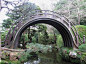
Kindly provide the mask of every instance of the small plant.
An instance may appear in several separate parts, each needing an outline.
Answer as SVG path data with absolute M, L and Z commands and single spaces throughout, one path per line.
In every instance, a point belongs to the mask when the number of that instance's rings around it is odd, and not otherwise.
M 84 50 L 86 50 L 86 44 L 83 44 L 78 47 L 78 48 L 83 51 Z
M 56 43 L 59 48 L 61 48 L 63 45 L 63 40 L 61 36 L 62 35 L 57 35 L 57 43 Z
M 31 49 L 27 51 L 32 52 L 32 51 L 36 52 L 41 51 L 41 52 L 46 53 L 48 51 L 52 52 L 52 47 L 50 45 L 46 45 L 35 43 L 27 43 L 26 47 Z

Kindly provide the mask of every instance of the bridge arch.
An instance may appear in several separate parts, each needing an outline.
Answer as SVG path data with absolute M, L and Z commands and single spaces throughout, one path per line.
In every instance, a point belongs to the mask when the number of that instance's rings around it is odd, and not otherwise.
M 71 33 L 68 27 L 66 26 L 62 23 L 61 22 L 61 21 L 54 18 L 40 17 L 39 18 L 35 18 L 31 20 L 28 20 L 24 25 L 23 23 L 23 27 L 22 25 L 19 30 L 17 32 L 13 41 L 14 45 L 13 49 L 14 48 L 16 48 L 18 46 L 19 38 L 24 30 L 28 27 L 35 24 L 40 23 L 44 23 L 49 24 L 55 27 L 60 33 L 63 39 L 64 47 L 73 47 L 74 43 L 74 41 Z
M 24 30 L 28 27 L 35 24 L 40 23 L 44 23 L 49 24 L 53 26 L 59 31 L 62 36 L 64 44 L 64 47 L 71 47 L 75 48 L 73 47 L 78 48 L 79 44 L 80 44 L 79 41 L 80 40 L 80 42 L 84 42 L 79 38 L 81 37 L 79 36 L 77 31 L 72 22 L 69 21 L 71 20 L 69 20 L 65 17 L 61 15 L 58 13 L 52 11 L 46 10 L 36 10 L 36 13 L 31 15 L 32 16 L 28 16 L 28 18 L 25 18 L 26 19 L 28 20 L 24 21 L 23 22 L 24 18 L 21 18 L 12 25 L 7 35 L 6 36 L 5 40 L 2 42 L 4 42 L 6 43 L 2 46 L 6 47 L 11 48 L 9 47 L 16 48 L 18 46 L 19 38 Z

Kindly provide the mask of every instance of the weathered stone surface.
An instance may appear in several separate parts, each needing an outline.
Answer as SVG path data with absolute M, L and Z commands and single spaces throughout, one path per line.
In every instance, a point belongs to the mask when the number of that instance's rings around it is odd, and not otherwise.
M 69 55 L 70 57 L 75 58 L 77 57 L 77 53 L 72 51 L 69 53 Z
M 2 57 L 0 58 L 7 59 L 10 53 L 10 51 L 2 51 Z
M 15 61 L 16 60 L 18 56 L 18 52 L 10 52 L 10 60 Z
M 78 56 L 79 55 L 81 55 L 83 54 L 79 51 L 77 51 Z

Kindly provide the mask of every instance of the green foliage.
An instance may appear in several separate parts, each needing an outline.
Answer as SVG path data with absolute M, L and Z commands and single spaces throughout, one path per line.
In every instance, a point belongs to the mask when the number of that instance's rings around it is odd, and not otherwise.
M 80 21 L 80 25 L 85 25 L 86 27 L 86 18 L 82 18 L 81 23 Z
M 86 52 L 84 52 L 83 54 L 82 52 L 82 57 L 80 59 L 86 62 Z
M 52 52 L 52 47 L 49 45 L 45 45 L 37 43 L 33 44 L 35 43 L 27 43 L 26 47 L 31 49 L 28 50 L 28 52 L 36 52 L 40 51 L 44 53 L 48 52 L 46 51 Z
M 27 52 L 23 52 L 20 59 L 19 60 L 20 62 L 24 62 L 28 60 L 27 56 Z M 28 52 L 28 54 L 29 54 L 29 53 Z
M 48 29 L 47 28 L 45 25 L 41 24 L 36 24 L 37 27 L 38 25 L 38 32 L 41 32 Z
M 11 61 L 8 59 L 4 60 L 1 60 L 0 64 L 21 64 L 21 62 L 17 60 L 15 61 Z
M 47 44 L 49 36 L 48 37 L 47 28 L 46 26 L 41 24 L 37 24 L 38 28 L 38 42 L 42 44 Z
M 78 25 L 76 26 L 75 26 L 81 38 L 82 37 L 83 39 L 83 35 L 86 35 L 86 26 L 82 25 Z
M 3 31 L 5 32 L 1 32 L 1 41 L 4 41 L 6 36 L 8 32 L 9 31 Z M 5 43 L 0 43 L 3 44 Z
M 62 35 L 57 35 L 57 43 L 56 43 L 59 48 L 63 46 L 63 40 L 61 36 Z
M 8 64 L 21 64 L 21 62 L 19 61 L 8 61 Z
M 43 31 L 38 35 L 40 35 L 39 38 L 40 39 L 39 43 L 43 44 L 47 44 L 48 40 L 49 37 L 47 32 L 46 31 L 45 29 L 44 31 Z
M 10 28 L 10 26 L 11 26 L 13 21 L 11 21 L 13 20 L 9 18 L 5 20 L 3 20 L 2 26 L 6 28 Z
M 36 4 L 28 2 L 26 3 L 25 3 L 21 5 L 19 5 L 15 7 L 14 8 L 12 11 L 8 11 L 6 15 L 10 18 L 7 19 L 6 18 L 2 24 L 2 26 L 6 28 L 10 28 L 10 27 L 14 22 L 19 20 L 20 17 L 22 17 L 21 20 L 26 21 L 27 20 L 29 15 L 32 15 L 36 13 L 35 9 L 36 10 L 40 10 L 40 7 L 35 5 Z
M 72 59 L 71 57 L 70 61 L 74 63 L 80 63 L 80 61 L 77 57 L 77 59 Z
M 28 3 L 23 3 L 25 4 L 21 5 L 14 7 L 14 12 L 13 10 L 10 14 L 8 11 L 7 16 L 8 16 L 14 20 L 16 20 L 22 16 L 23 17 L 25 18 L 23 19 L 27 19 L 27 16 L 30 15 L 34 14 L 36 9 L 41 9 L 33 3 L 27 2 Z M 25 17 L 23 16 L 26 15 Z M 20 11 L 19 12 L 19 10 L 20 10 Z M 16 12 L 17 12 L 17 13 L 16 14 Z
M 78 47 L 80 50 L 86 50 L 86 44 L 83 44 Z
M 32 37 L 32 42 L 35 43 L 36 43 L 36 38 L 34 37 Z
M 59 63 L 62 59 L 61 56 L 59 55 L 61 54 L 56 53 L 56 59 Z
M 53 10 L 56 10 L 61 9 L 63 5 L 67 3 L 67 0 L 62 0 L 56 3 L 58 4 L 55 5 L 55 9 Z
M 49 38 L 47 44 L 54 44 L 55 42 L 54 34 L 49 34 Z
M 19 41 L 23 41 L 23 37 L 25 42 L 29 41 L 28 36 L 28 34 L 25 34 L 21 36 L 21 40 Z
M 54 10 L 55 11 L 61 15 L 64 15 L 65 17 L 69 17 L 68 18 L 73 20 L 74 22 L 73 23 L 77 24 L 81 22 L 81 24 L 86 25 L 86 19 L 85 15 L 86 15 L 85 11 L 86 9 L 86 4 L 85 6 L 86 1 L 84 0 L 60 0 L 60 1 L 56 3 Z M 82 4 L 83 4 L 83 5 L 82 6 Z M 78 7 L 77 8 L 77 6 L 78 6 Z M 63 13 L 63 11 L 64 11 L 64 12 Z M 79 18 L 80 18 L 80 19 L 79 20 Z
M 34 38 L 36 41 L 34 42 L 38 43 L 38 32 L 35 32 L 34 34 Z
M 86 37 L 86 26 L 83 25 L 78 25 L 74 27 L 76 28 L 80 36 L 82 38 L 83 41 L 83 35 L 85 35 L 85 37 Z M 85 39 L 86 39 L 86 38 Z

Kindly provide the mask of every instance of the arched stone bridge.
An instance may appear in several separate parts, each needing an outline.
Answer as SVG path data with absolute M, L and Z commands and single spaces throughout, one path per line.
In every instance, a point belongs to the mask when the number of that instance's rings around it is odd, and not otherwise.
M 23 31 L 28 27 L 35 24 L 40 23 L 44 23 L 49 24 L 55 27 L 60 33 L 63 39 L 64 45 L 64 47 L 78 47 L 79 43 L 79 40 L 80 38 L 77 31 L 73 25 L 73 23 L 71 23 L 68 19 L 63 16 L 62 16 L 55 12 L 47 10 L 36 10 L 36 14 L 32 15 L 33 16 L 28 16 L 28 20 L 26 21 L 19 21 L 14 23 L 10 29 L 6 37 L 4 43 L 5 41 L 5 47 L 9 47 L 13 46 L 13 48 L 16 48 L 18 45 L 19 39 Z

